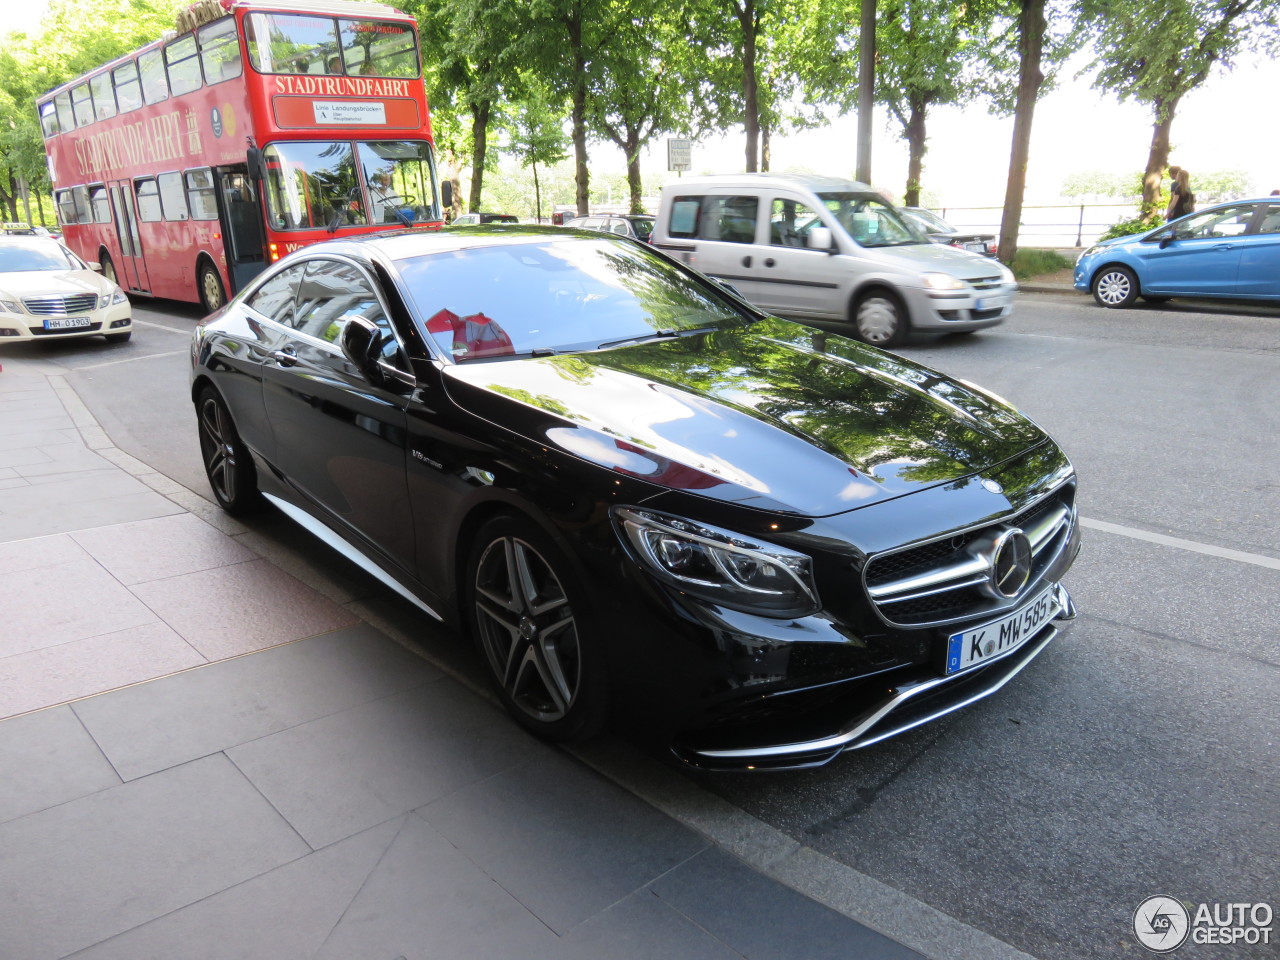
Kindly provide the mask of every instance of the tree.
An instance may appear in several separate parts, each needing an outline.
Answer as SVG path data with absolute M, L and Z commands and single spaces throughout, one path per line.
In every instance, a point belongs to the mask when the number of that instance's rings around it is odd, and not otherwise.
M 563 130 L 564 117 L 562 105 L 555 102 L 544 85 L 531 76 L 526 76 L 522 85 L 526 93 L 524 101 L 514 107 L 508 126 L 508 152 L 532 169 L 535 200 L 535 217 L 540 220 L 542 216 L 542 197 L 538 174 L 538 164 L 556 164 L 567 157 L 567 139 Z
M 1131 0 L 1084 0 L 1085 22 L 1092 34 L 1097 54 L 1092 66 L 1098 70 L 1094 86 L 1116 95 L 1122 101 L 1133 99 L 1151 108 L 1153 118 L 1152 135 L 1143 181 L 1143 213 L 1158 212 L 1162 176 L 1170 158 L 1170 129 L 1182 98 L 1205 82 L 1214 69 L 1229 69 L 1242 52 L 1257 52 L 1273 57 L 1280 53 L 1280 4 L 1273 0 L 1166 0 L 1157 7 Z

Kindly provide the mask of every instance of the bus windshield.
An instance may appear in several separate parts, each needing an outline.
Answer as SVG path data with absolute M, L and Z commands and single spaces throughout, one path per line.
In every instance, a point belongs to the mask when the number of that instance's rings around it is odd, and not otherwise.
M 410 225 L 437 216 L 431 147 L 423 141 L 322 142 L 303 141 L 277 143 L 266 147 L 268 222 L 278 231 L 323 228 L 337 222 L 336 227 L 390 224 Z
M 409 24 L 364 20 L 355 20 L 277 13 L 253 13 L 245 19 L 250 61 L 259 73 L 278 74 L 344 75 L 401 78 L 417 78 L 421 72 L 412 28 Z

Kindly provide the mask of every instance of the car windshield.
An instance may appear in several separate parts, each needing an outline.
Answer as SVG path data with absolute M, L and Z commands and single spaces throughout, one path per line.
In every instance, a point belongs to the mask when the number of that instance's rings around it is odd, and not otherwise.
M 20 244 L 0 243 L 0 272 L 47 271 L 78 269 L 80 265 L 72 260 L 71 256 L 57 243 Z
M 925 231 L 882 199 L 873 195 L 848 192 L 828 192 L 817 194 L 828 211 L 832 213 L 852 239 L 864 247 L 880 247 L 932 243 Z
M 630 218 L 629 221 L 637 237 L 642 240 L 648 240 L 652 233 L 655 221 L 653 218 Z
M 460 361 L 525 354 L 593 350 L 605 345 L 646 338 L 677 338 L 686 332 L 740 326 L 755 319 L 698 278 L 639 247 L 607 239 L 559 238 L 465 249 L 404 259 L 396 262 L 410 295 L 420 310 L 429 331 L 444 351 Z
M 952 233 L 956 232 L 952 226 L 931 211 L 924 209 L 909 209 L 905 211 L 910 215 L 928 231 L 943 233 Z

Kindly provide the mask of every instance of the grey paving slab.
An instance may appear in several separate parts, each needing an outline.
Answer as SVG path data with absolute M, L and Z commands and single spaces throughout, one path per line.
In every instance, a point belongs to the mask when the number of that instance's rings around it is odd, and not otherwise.
M 113 465 L 96 453 L 75 444 L 64 443 L 37 448 L 49 459 L 39 463 L 14 465 L 15 473 L 28 478 L 45 477 L 51 475 L 69 475 L 81 472 L 111 470 Z
M 52 536 L 0 543 L 0 574 L 10 574 L 29 571 L 70 561 L 92 559 L 70 536 L 63 535 Z
M 758 873 L 727 853 L 712 847 L 655 882 L 652 889 L 666 903 L 750 960 L 861 960 L 924 960 L 922 955 Z
M 376 827 L 125 932 L 74 954 L 74 960 L 311 960 L 343 916 L 401 828 L 402 819 Z M 349 958 L 378 956 L 357 950 Z
M 20 591 L 0 591 L 0 623 L 4 623 L 4 633 L 0 637 L 0 657 L 6 657 L 67 642 L 106 634 L 157 620 L 156 614 L 94 561 L 85 558 L 42 567 L 35 574 L 23 578 L 24 588 Z
M 419 818 L 411 816 L 353 904 L 316 956 L 316 960 L 352 960 L 357 957 L 414 960 L 539 960 L 558 956 L 559 947 L 556 936 L 498 884 Z
M 228 755 L 313 847 L 326 845 L 420 806 L 548 750 L 512 724 L 505 715 L 447 678 L 378 701 L 362 704 L 229 750 Z
M 58 707 L 0 723 L 0 813 L 0 823 L 94 793 L 120 783 L 120 779 L 88 733 L 68 707 Z
M 0 824 L 0 930 L 5 931 L 5 955 L 28 960 L 59 958 L 206 897 L 311 852 L 308 847 L 221 754 Z
M 735 951 L 662 901 L 650 889 L 645 888 L 627 897 L 573 929 L 561 941 L 561 954 L 568 960 L 703 960 L 741 960 L 742 954 Z
M 79 443 L 65 442 L 59 444 L 42 446 L 34 444 L 12 448 L 0 448 L 0 467 L 15 468 L 19 466 L 43 464 L 53 462 L 49 452 L 60 447 L 66 447 L 80 450 L 85 449 Z
M 0 436 L 30 433 L 40 433 L 74 426 L 73 422 L 55 399 L 50 405 L 39 404 L 43 409 L 18 411 L 19 416 L 6 416 L 0 419 Z
M 507 771 L 452 794 L 419 810 L 419 814 L 557 933 L 563 933 L 675 867 L 707 846 L 704 839 L 562 754 L 549 752 Z
M 125 585 L 183 575 L 259 558 L 237 542 L 191 514 L 182 514 L 96 528 L 71 534 L 74 540 Z
M 431 682 L 442 676 L 438 670 L 369 626 L 363 625 L 276 647 L 250 657 L 232 659 L 76 703 L 74 709 L 124 779 L 128 780 L 273 734 L 300 724 Z
M 205 664 L 207 660 L 165 623 L 154 621 L 82 640 L 71 641 L 0 659 L 0 717 L 6 717 L 90 696 Z
M 133 585 L 133 593 L 210 660 L 222 659 L 357 624 L 357 617 L 264 560 L 256 560 Z
M 163 516 L 182 512 L 182 508 L 133 479 L 122 474 L 103 484 L 88 482 L 81 479 L 51 483 L 28 484 L 6 496 L 0 510 L 0 541 L 44 536 L 108 524 Z M 128 492 L 107 496 L 110 491 L 118 488 L 117 481 L 122 479 L 136 485 Z M 45 495 L 50 490 L 57 491 L 52 495 Z

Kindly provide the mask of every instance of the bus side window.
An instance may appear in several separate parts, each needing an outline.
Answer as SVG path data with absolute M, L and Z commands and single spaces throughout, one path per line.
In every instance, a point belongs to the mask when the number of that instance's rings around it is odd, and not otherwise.
M 191 216 L 195 220 L 216 220 L 218 216 L 211 170 L 203 169 L 187 171 L 185 175 L 187 191 L 187 198 Z
M 206 84 L 213 84 L 240 76 L 242 72 L 241 55 L 233 18 L 226 18 L 201 27 L 198 33 L 201 60 Z
M 89 187 L 89 200 L 92 213 L 92 220 L 96 223 L 109 223 L 111 219 L 108 196 L 106 187 L 102 185 L 97 185 Z
M 43 135 L 48 138 L 60 132 L 58 117 L 54 101 L 47 101 L 39 104 L 39 112 Z
M 65 90 L 56 96 L 55 101 L 58 119 L 58 127 L 61 132 L 68 132 L 76 128 L 75 120 L 71 104 L 70 92 Z
M 90 84 L 94 102 L 96 119 L 103 120 L 113 118 L 116 114 L 116 104 L 110 74 L 103 73 L 91 78 Z
M 187 204 L 181 174 L 175 172 L 158 175 L 158 183 L 161 203 L 164 219 L 168 221 L 186 221 L 188 217 Z
M 90 207 L 88 186 L 78 186 L 73 188 L 72 192 L 76 223 L 92 223 L 92 212 Z
M 187 35 L 166 45 L 164 50 L 169 86 L 174 96 L 178 96 L 200 88 L 202 84 L 199 64 L 197 57 L 196 41 L 194 35 Z
M 64 225 L 73 224 L 77 222 L 73 192 L 69 189 L 63 189 L 56 192 L 56 202 L 60 221 Z
M 162 57 L 162 50 L 156 49 L 142 54 L 138 60 L 141 76 L 141 81 L 144 99 L 147 104 L 155 104 L 168 99 L 169 93 Z
M 88 83 L 84 83 L 73 88 L 71 92 L 71 100 L 77 128 L 87 125 L 93 121 L 93 114 L 92 99 Z
M 146 222 L 154 222 L 162 220 L 162 210 L 156 180 L 148 178 L 135 181 L 135 190 L 137 201 L 137 211 L 139 220 Z
M 124 113 L 140 108 L 143 103 L 139 79 L 138 68 L 136 62 L 131 61 L 113 70 L 113 75 L 116 96 L 120 112 Z

